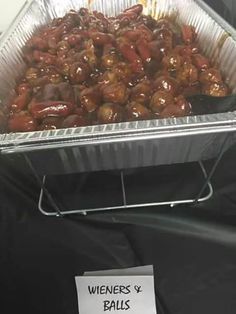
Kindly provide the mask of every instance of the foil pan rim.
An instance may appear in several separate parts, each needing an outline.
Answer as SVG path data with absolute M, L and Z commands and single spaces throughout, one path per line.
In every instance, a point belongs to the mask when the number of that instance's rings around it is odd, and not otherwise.
M 234 28 L 215 11 L 207 4 L 202 0 L 194 0 L 204 11 L 206 13 L 222 27 L 222 29 L 226 31 L 231 38 L 235 41 L 236 41 L 236 29 Z
M 59 142 L 68 143 L 75 140 L 83 142 L 92 143 L 94 139 L 99 139 L 109 143 L 109 139 L 123 136 L 124 138 L 129 137 L 129 140 L 135 140 L 138 135 L 141 138 L 146 138 L 150 133 L 156 137 L 173 137 L 177 136 L 177 132 L 183 136 L 187 136 L 189 131 L 192 130 L 196 134 L 202 130 L 207 128 L 206 133 L 222 132 L 226 131 L 236 131 L 236 111 L 226 113 L 197 116 L 189 116 L 178 118 L 174 118 L 139 121 L 117 123 L 113 124 L 100 125 L 53 130 L 30 132 L 25 132 L 2 134 L 1 148 L 4 149 L 8 147 L 19 146 L 26 146 L 32 144 L 43 144 L 45 143 L 52 146 Z

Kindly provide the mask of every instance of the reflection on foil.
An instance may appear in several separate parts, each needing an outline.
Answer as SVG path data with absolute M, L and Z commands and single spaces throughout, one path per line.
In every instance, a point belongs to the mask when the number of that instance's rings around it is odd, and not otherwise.
M 147 6 L 147 0 L 139 0 L 139 3 L 143 5 L 144 8 L 148 7 Z
M 89 11 L 91 11 L 92 3 L 93 5 L 93 0 L 88 0 L 88 7 Z

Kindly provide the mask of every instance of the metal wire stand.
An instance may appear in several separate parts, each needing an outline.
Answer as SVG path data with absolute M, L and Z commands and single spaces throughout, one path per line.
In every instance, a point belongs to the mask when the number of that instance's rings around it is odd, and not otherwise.
M 168 201 L 160 202 L 150 202 L 131 204 L 127 203 L 127 193 L 126 189 L 124 172 L 122 170 L 120 173 L 120 177 L 122 192 L 122 205 L 116 206 L 100 207 L 96 208 L 74 209 L 62 209 L 58 202 L 54 198 L 49 190 L 47 189 L 46 184 L 47 177 L 46 175 L 41 178 L 37 173 L 27 155 L 24 156 L 27 162 L 38 182 L 40 186 L 40 193 L 38 203 L 38 208 L 40 212 L 44 215 L 49 216 L 56 216 L 58 217 L 66 215 L 78 214 L 87 215 L 88 213 L 122 209 L 128 209 L 146 207 L 150 207 L 168 205 L 172 207 L 182 204 L 194 204 L 198 203 L 203 202 L 211 198 L 213 194 L 213 189 L 212 185 L 210 181 L 221 159 L 223 154 L 223 150 L 222 150 L 208 175 L 202 161 L 198 162 L 200 171 L 202 172 L 205 179 L 203 183 L 202 187 L 196 197 L 192 199 L 180 199 Z M 45 196 L 53 210 L 54 211 L 49 211 L 43 207 L 43 203 Z M 208 192 L 207 195 L 203 196 L 204 191 L 208 188 Z

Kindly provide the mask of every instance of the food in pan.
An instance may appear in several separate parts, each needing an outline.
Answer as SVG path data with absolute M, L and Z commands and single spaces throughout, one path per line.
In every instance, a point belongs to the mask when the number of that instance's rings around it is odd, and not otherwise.
M 23 53 L 27 68 L 16 89 L 16 95 L 9 105 L 7 115 L 0 111 L 0 121 L 1 125 L 5 124 L 5 131 L 12 132 L 22 132 L 63 128 L 100 124 L 173 117 L 179 117 L 191 114 L 191 106 L 186 97 L 203 93 L 208 95 L 221 97 L 229 94 L 229 90 L 219 71 L 206 57 L 202 55 L 197 43 L 197 34 L 195 28 L 190 25 L 180 25 L 172 19 L 167 17 L 156 20 L 149 16 L 144 15 L 142 5 L 135 5 L 115 17 L 107 17 L 99 12 L 82 8 L 78 11 L 70 11 L 62 18 L 54 19 L 50 25 L 43 28 L 28 41 L 24 49 Z

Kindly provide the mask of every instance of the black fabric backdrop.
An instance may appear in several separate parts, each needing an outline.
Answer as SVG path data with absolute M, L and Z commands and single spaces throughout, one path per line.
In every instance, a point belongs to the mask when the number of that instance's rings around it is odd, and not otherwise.
M 215 313 L 234 314 L 236 309 L 236 171 L 235 163 L 236 156 L 236 145 L 225 154 L 217 170 L 213 180 L 215 191 L 214 197 L 210 200 L 194 207 L 187 206 L 134 209 L 127 211 L 116 211 L 90 215 L 86 217 L 72 216 L 65 218 L 52 218 L 41 215 L 36 208 L 39 189 L 34 179 L 20 158 L 15 164 L 8 159 L 1 157 L 1 177 L 0 232 L 1 249 L 0 262 L 0 301 L 1 313 L 46 313 L 68 314 L 78 313 L 74 276 L 90 270 L 95 270 L 128 267 L 149 264 L 154 264 L 157 304 L 160 313 L 202 314 Z M 174 177 L 168 187 L 168 192 L 176 194 L 176 183 Z M 179 187 L 180 191 L 187 191 L 191 185 L 187 182 Z M 72 191 L 76 191 L 75 183 L 73 179 Z M 191 172 L 193 165 L 188 165 L 188 172 Z

